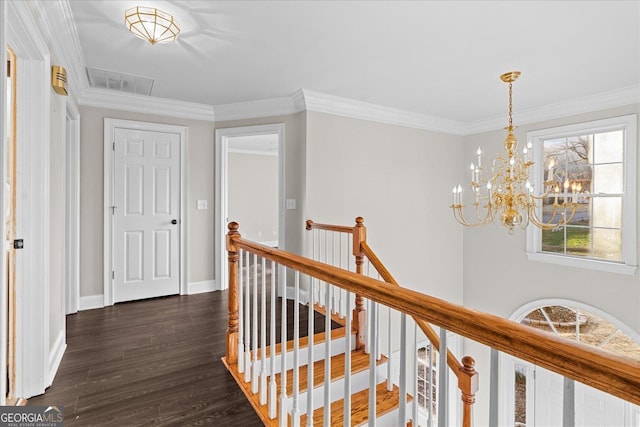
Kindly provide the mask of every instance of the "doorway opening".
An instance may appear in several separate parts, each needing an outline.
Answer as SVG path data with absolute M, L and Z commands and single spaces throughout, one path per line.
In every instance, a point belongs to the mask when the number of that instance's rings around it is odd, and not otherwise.
M 220 129 L 216 129 L 216 264 L 215 273 L 217 290 L 227 289 L 228 272 L 226 246 L 227 225 L 231 220 L 240 223 L 240 232 L 244 237 L 272 247 L 285 248 L 284 202 L 284 123 L 274 124 Z

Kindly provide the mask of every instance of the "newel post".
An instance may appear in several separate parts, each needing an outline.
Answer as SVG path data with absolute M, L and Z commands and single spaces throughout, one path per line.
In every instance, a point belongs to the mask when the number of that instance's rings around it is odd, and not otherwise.
M 356 339 L 356 349 L 361 349 L 365 347 L 366 343 L 366 315 L 363 298 L 361 295 L 356 294 L 355 299 L 355 308 L 353 311 L 353 325 L 357 332 Z M 366 228 L 364 225 L 364 219 L 360 217 L 355 218 L 356 224 L 353 229 L 353 255 L 355 256 L 356 274 L 363 274 L 364 253 L 361 244 L 366 241 Z
M 228 224 L 228 232 L 226 242 L 226 246 L 228 253 L 228 275 L 229 279 L 228 294 L 228 328 L 226 334 L 226 360 L 229 365 L 237 364 L 238 360 L 238 336 L 239 326 L 238 275 L 238 262 L 239 256 L 237 247 L 234 241 L 242 236 L 238 231 L 239 225 L 235 221 Z
M 475 401 L 475 395 L 478 389 L 478 374 L 474 367 L 475 365 L 475 360 L 469 356 L 462 357 L 462 366 L 460 369 L 458 377 L 458 386 L 461 391 L 463 406 L 463 414 L 462 427 L 472 427 L 472 408 Z

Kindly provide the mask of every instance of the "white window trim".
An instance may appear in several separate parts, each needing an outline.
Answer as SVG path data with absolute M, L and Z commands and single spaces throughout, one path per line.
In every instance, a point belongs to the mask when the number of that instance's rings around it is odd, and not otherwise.
M 629 275 L 634 275 L 637 268 L 636 200 L 637 136 L 637 114 L 624 116 L 534 131 L 527 133 L 527 141 L 533 142 L 533 156 L 537 165 L 543 164 L 543 158 L 542 141 L 554 137 L 562 137 L 574 135 L 578 133 L 596 133 L 622 127 L 626 130 L 623 144 L 624 156 L 624 190 L 622 214 L 622 228 L 623 232 L 622 251 L 622 263 L 570 256 L 562 254 L 541 253 L 541 230 L 531 224 L 527 229 L 526 236 L 526 254 L 530 261 L 544 262 L 561 265 Z M 543 168 L 533 167 L 533 182 L 539 185 L 542 181 Z M 541 205 L 536 208 L 541 211 Z

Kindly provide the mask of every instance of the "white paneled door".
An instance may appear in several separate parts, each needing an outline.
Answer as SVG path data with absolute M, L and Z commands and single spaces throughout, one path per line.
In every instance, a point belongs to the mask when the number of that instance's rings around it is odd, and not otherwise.
M 133 129 L 115 128 L 114 148 L 113 229 L 113 294 L 114 302 L 120 302 L 176 294 L 180 291 L 179 277 L 180 187 L 180 134 L 149 131 Z

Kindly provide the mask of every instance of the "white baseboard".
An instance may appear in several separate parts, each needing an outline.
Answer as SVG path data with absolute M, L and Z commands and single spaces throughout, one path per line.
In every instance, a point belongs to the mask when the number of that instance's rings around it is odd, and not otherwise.
M 190 295 L 220 290 L 216 284 L 215 280 L 204 280 L 206 281 L 192 282 L 188 283 L 188 289 L 187 294 Z
M 66 331 L 62 330 L 56 339 L 49 356 L 48 370 L 47 377 L 47 387 L 52 384 L 62 359 L 67 346 L 65 338 L 65 332 Z
M 79 305 L 78 309 L 79 311 L 95 309 L 104 307 L 104 297 L 101 293 L 100 295 L 80 296 Z

